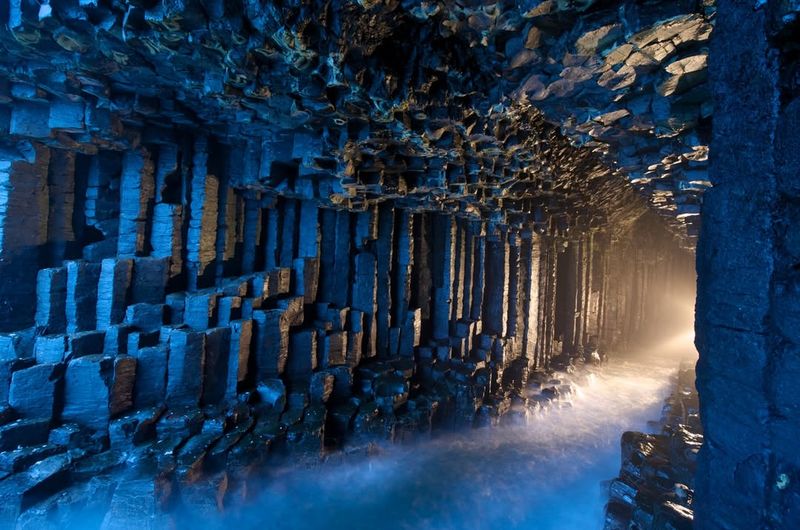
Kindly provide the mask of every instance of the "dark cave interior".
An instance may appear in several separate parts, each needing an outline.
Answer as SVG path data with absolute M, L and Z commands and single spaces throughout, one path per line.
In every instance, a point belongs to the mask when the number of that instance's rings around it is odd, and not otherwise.
M 494 424 L 542 402 L 548 379 L 612 359 L 654 363 L 676 347 L 696 363 L 703 448 L 684 477 L 695 488 L 690 497 L 650 515 L 644 485 L 624 509 L 634 528 L 800 528 L 800 453 L 797 449 L 800 363 L 800 249 L 795 228 L 800 220 L 800 3 L 795 0 L 537 0 L 465 2 L 446 0 L 126 0 L 16 0 L 0 5 L 0 349 L 0 528 L 182 528 L 169 513 L 211 503 L 222 512 L 247 502 L 246 482 L 278 459 L 307 462 L 384 442 L 427 444 L 432 434 Z M 693 397 L 670 397 L 674 423 L 690 422 Z M 92 524 L 67 505 L 100 510 Z M 678 389 L 691 388 L 691 369 L 679 372 Z

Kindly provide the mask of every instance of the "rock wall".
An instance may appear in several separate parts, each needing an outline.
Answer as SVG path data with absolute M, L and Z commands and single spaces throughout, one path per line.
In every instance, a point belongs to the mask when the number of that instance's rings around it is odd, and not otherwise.
M 596 349 L 619 348 L 645 326 L 646 317 L 635 312 L 671 286 L 682 254 L 659 254 L 665 243 L 676 244 L 656 214 L 645 214 L 627 228 L 628 238 L 619 238 L 618 230 L 562 225 L 557 215 L 544 219 L 508 215 L 491 220 L 406 206 L 402 200 L 382 199 L 359 210 L 330 207 L 297 191 L 309 182 L 289 178 L 287 191 L 238 186 L 232 155 L 212 139 L 201 135 L 182 144 L 150 144 L 126 151 L 74 152 L 35 144 L 29 159 L 7 156 L 0 242 L 3 272 L 16 280 L 3 282 L 8 331 L 0 335 L 0 461 L 8 502 L 3 516 L 12 518 L 64 483 L 65 474 L 79 480 L 89 471 L 119 464 L 119 455 L 144 445 L 167 454 L 159 472 L 200 473 L 213 451 L 224 461 L 229 454 L 282 441 L 295 453 L 319 456 L 324 449 L 387 439 L 408 440 L 439 426 L 456 427 L 483 424 L 506 413 L 514 396 L 522 400 L 528 375 Z M 42 466 L 54 466 L 51 474 L 40 472 Z
M 492 423 L 509 410 L 512 397 L 524 401 L 527 375 L 592 352 L 621 350 L 669 320 L 669 307 L 655 302 L 682 282 L 696 207 L 703 188 L 705 99 L 703 47 L 714 11 L 712 2 L 679 2 L 669 6 L 626 0 L 623 12 L 607 2 L 542 2 L 525 10 L 512 2 L 466 7 L 446 2 L 156 2 L 127 5 L 101 2 L 12 2 L 0 9 L 0 326 L 0 457 L 9 518 L 27 510 L 60 485 L 142 457 L 143 482 L 127 482 L 119 491 L 151 499 L 176 475 L 198 481 L 207 463 L 251 466 L 277 445 L 305 454 L 381 439 L 403 439 L 437 428 Z M 637 146 L 620 160 L 659 211 L 670 213 L 673 224 L 653 213 L 616 161 L 615 149 L 635 135 Z M 624 115 L 627 108 L 659 111 L 654 121 Z M 673 102 L 685 115 L 669 119 Z M 607 65 L 602 54 L 620 49 Z M 653 95 L 664 82 L 670 93 Z
M 798 18 L 800 7 L 795 1 L 770 2 L 730 2 L 720 5 L 710 56 L 710 76 L 716 104 L 710 166 L 714 187 L 706 197 L 703 210 L 703 228 L 698 249 L 697 344 L 700 354 L 696 377 L 706 440 L 699 459 L 695 507 L 697 528 L 794 528 L 800 526 L 800 462 L 797 448 L 798 364 L 798 249 L 796 243 L 798 179 L 800 172 L 798 136 L 800 102 L 797 79 Z

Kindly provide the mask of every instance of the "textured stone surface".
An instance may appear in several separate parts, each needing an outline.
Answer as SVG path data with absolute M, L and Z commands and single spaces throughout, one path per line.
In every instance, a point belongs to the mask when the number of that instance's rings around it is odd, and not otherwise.
M 143 4 L 10 2 L 0 33 L 0 317 L 0 393 L 3 451 L 45 442 L 49 427 L 61 446 L 98 454 L 74 464 L 74 477 L 101 475 L 121 465 L 118 452 L 136 447 L 142 474 L 108 490 L 107 528 L 134 511 L 145 526 L 166 527 L 158 511 L 182 500 L 211 510 L 200 492 L 223 491 L 271 454 L 310 454 L 436 428 L 497 423 L 532 376 L 595 351 L 620 350 L 670 321 L 670 309 L 653 301 L 686 289 L 692 259 L 677 247 L 692 248 L 704 195 L 705 241 L 700 247 L 699 384 L 709 445 L 699 463 L 709 476 L 698 484 L 697 521 L 756 527 L 793 523 L 794 487 L 773 492 L 779 476 L 795 477 L 791 419 L 796 407 L 794 344 L 798 342 L 793 267 L 800 255 L 794 234 L 797 161 L 796 2 L 715 3 L 711 1 L 551 1 L 492 3 L 410 2 L 157 3 Z M 715 97 L 713 173 L 707 174 L 712 91 Z M 9 478 L 25 497 L 30 480 L 22 468 Z M 231 473 L 223 480 L 197 471 L 212 464 Z M 723 35 L 707 49 L 714 23 Z M 746 507 L 718 514 L 713 506 Z M 12 468 L 29 461 L 11 454 Z
M 800 397 L 788 382 L 797 375 L 797 253 L 793 242 L 797 195 L 797 89 L 785 80 L 791 68 L 790 50 L 797 49 L 796 15 L 786 17 L 793 1 L 751 4 L 735 3 L 719 11 L 709 57 L 709 76 L 715 104 L 710 170 L 714 186 L 705 199 L 703 211 L 704 222 L 698 249 L 697 347 L 700 353 L 696 376 L 706 443 L 699 455 L 694 518 L 699 527 L 757 527 L 790 528 L 799 525 L 797 470 L 800 463 L 796 449 L 797 427 L 788 420 L 800 404 Z
M 179 328 L 165 330 L 168 340 L 169 353 L 167 373 L 166 400 L 168 405 L 177 407 L 182 406 L 198 405 L 202 394 L 206 347 L 206 338 L 203 333 Z
M 107 358 L 100 355 L 89 355 L 71 361 L 67 366 L 64 379 L 64 405 L 62 416 L 64 420 L 97 430 L 107 429 L 110 418 L 130 408 L 133 403 L 133 391 L 135 379 L 136 359 L 129 356 L 122 356 L 114 358 Z
M 62 366 L 58 364 L 40 364 L 13 372 L 10 383 L 8 398 L 9 405 L 22 416 L 28 418 L 42 418 L 48 420 L 52 418 L 57 401 L 57 395 L 60 388 L 63 371 Z

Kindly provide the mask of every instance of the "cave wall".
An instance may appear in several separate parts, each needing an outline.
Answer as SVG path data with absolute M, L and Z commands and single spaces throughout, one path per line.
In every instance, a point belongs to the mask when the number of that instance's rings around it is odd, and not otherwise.
M 318 456 L 324 445 L 339 447 L 387 439 L 405 441 L 440 428 L 494 424 L 513 410 L 527 412 L 526 381 L 596 349 L 614 355 L 657 327 L 668 308 L 654 302 L 675 286 L 685 258 L 674 233 L 692 242 L 705 163 L 704 131 L 706 118 L 703 51 L 714 10 L 711 2 L 643 3 L 627 0 L 622 11 L 606 2 L 545 2 L 526 13 L 513 3 L 469 6 L 386 2 L 157 2 L 134 6 L 113 2 L 13 2 L 0 11 L 0 119 L 0 470 L 1 520 L 33 507 L 43 494 L 132 463 L 145 480 L 119 489 L 123 511 L 129 497 L 161 499 L 159 487 L 197 480 L 206 464 L 229 463 L 238 473 L 285 449 Z M 608 146 L 638 139 L 618 165 Z M 664 84 L 683 115 L 672 119 L 670 97 L 653 92 Z M 651 107 L 659 114 L 640 121 L 632 112 Z
M 76 152 L 32 143 L 30 152 L 4 152 L 1 254 L 3 273 L 0 395 L 5 425 L 0 431 L 3 450 L 47 441 L 49 434 L 71 424 L 92 432 L 112 433 L 150 413 L 153 423 L 164 411 L 203 407 L 211 417 L 240 400 L 274 405 L 279 413 L 297 415 L 285 423 L 316 443 L 339 443 L 355 432 L 371 431 L 371 421 L 380 416 L 391 439 L 402 417 L 417 429 L 430 424 L 436 398 L 450 403 L 440 415 L 465 426 L 503 414 L 532 371 L 547 370 L 554 358 L 563 363 L 594 348 L 619 349 L 644 325 L 636 311 L 669 285 L 667 268 L 678 259 L 656 251 L 673 238 L 656 214 L 646 215 L 622 238 L 612 230 L 571 227 L 555 216 L 543 222 L 526 217 L 498 221 L 409 207 L 388 198 L 357 210 L 323 206 L 315 199 L 324 183 L 289 175 L 281 192 L 242 187 L 240 153 L 202 134 L 178 143 L 147 144 L 125 151 Z M 633 242 L 637 230 L 660 235 Z
M 797 450 L 800 362 L 798 296 L 798 199 L 800 103 L 797 73 L 798 30 L 797 19 L 800 9 L 796 2 L 727 2 L 720 5 L 712 42 L 710 71 L 715 107 L 710 169 L 714 186 L 704 198 L 703 225 L 697 255 L 698 284 L 696 341 L 700 355 L 696 373 L 706 442 L 700 454 L 696 490 L 695 522 L 698 528 L 795 528 L 800 526 L 800 454 Z

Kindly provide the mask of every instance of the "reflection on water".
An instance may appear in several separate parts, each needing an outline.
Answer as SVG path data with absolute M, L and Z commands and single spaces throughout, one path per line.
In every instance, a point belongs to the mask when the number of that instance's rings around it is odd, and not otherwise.
M 572 407 L 554 408 L 531 419 L 527 425 L 462 432 L 411 447 L 392 447 L 372 459 L 305 470 L 294 469 L 270 474 L 258 499 L 242 513 L 226 515 L 225 527 L 241 529 L 272 528 L 289 529 L 497 529 L 501 528 L 550 529 L 600 529 L 605 498 L 600 482 L 617 475 L 619 464 L 619 437 L 624 430 L 647 430 L 646 421 L 659 418 L 662 403 L 669 391 L 670 375 L 678 367 L 674 360 L 661 364 L 615 361 L 599 370 L 572 398 Z

